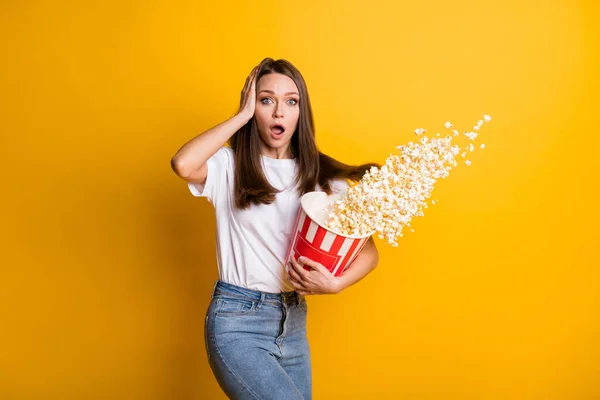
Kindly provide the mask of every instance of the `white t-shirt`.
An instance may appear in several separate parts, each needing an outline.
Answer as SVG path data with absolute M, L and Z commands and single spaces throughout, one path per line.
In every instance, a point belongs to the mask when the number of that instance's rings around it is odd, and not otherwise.
M 234 154 L 232 149 L 224 146 L 220 149 L 207 161 L 208 175 L 204 185 L 188 182 L 189 189 L 195 197 L 206 197 L 215 208 L 217 249 L 217 261 L 220 280 L 231 284 L 265 292 L 277 293 L 295 290 L 288 280 L 284 263 L 300 203 L 300 196 L 293 186 L 297 168 L 296 161 L 292 159 L 277 159 L 261 156 L 266 177 L 273 187 L 282 191 L 276 194 L 276 200 L 270 204 L 252 205 L 243 211 L 234 207 Z M 344 194 L 349 185 L 345 179 L 337 179 L 330 182 L 334 194 Z M 315 191 L 322 191 L 318 184 Z

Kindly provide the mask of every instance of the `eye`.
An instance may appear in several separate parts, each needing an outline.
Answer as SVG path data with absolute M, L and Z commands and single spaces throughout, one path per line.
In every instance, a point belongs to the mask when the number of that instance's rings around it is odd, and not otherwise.
M 298 104 L 298 100 L 294 99 L 290 99 L 288 102 L 294 102 L 290 104 L 294 105 Z
M 261 101 L 262 104 L 268 104 L 264 101 L 269 101 L 272 99 L 268 98 L 263 98 Z

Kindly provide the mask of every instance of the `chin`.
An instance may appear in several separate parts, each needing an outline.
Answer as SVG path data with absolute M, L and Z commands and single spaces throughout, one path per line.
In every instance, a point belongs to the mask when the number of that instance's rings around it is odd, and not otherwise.
M 289 143 L 282 143 L 278 141 L 279 142 L 272 143 L 274 142 L 269 142 L 267 146 L 273 149 L 278 149 L 282 148 L 287 147 Z
M 280 148 L 291 144 L 291 138 L 281 139 L 276 139 L 272 138 L 270 135 L 265 138 L 266 137 L 262 137 L 262 141 L 268 146 L 274 148 Z

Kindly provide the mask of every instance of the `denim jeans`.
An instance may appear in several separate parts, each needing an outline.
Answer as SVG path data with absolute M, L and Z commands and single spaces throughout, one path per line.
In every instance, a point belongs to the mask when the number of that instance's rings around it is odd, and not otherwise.
M 227 396 L 232 399 L 279 400 L 308 400 L 312 398 L 312 372 L 310 354 L 306 333 L 307 304 L 305 298 L 295 292 L 269 293 L 238 286 L 217 280 L 213 288 L 212 299 L 207 312 L 205 327 L 205 340 L 207 354 L 211 368 L 218 383 Z

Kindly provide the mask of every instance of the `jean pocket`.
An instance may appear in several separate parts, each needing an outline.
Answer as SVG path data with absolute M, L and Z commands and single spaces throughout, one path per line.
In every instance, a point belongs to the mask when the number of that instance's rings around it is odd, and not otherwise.
M 237 298 L 220 297 L 217 301 L 218 304 L 216 310 L 215 315 L 243 315 L 251 313 L 254 311 L 258 302 L 250 300 L 246 300 Z

